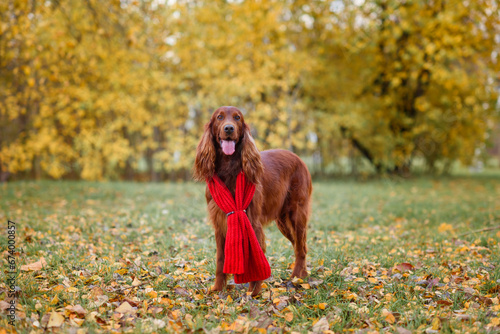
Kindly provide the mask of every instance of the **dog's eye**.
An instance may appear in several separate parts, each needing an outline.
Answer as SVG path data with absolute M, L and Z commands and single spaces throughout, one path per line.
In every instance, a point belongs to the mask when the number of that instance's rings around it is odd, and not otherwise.
M 239 115 L 235 115 L 234 118 L 234 119 L 238 121 L 239 119 L 240 121 L 240 116 Z
M 217 117 L 218 120 L 221 120 L 225 117 L 221 114 L 219 114 Z

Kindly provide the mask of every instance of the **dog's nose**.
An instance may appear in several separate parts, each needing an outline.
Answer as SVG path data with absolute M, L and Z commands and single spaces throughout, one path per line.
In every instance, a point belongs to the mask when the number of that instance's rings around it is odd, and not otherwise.
M 232 125 L 225 125 L 224 128 L 225 133 L 230 134 L 233 132 L 234 132 L 234 126 Z

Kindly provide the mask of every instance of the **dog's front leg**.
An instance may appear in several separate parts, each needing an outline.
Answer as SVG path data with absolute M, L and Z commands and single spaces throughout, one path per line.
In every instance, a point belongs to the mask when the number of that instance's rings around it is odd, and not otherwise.
M 224 252 L 225 246 L 225 235 L 220 230 L 216 229 L 215 231 L 216 249 L 216 273 L 215 282 L 211 289 L 213 291 L 222 291 L 226 284 L 227 275 L 223 273 L 224 264 L 225 256 Z
M 257 239 L 265 255 L 266 249 L 265 236 L 263 228 L 263 224 L 255 219 L 253 224 L 252 225 L 253 228 Z M 254 297 L 258 295 L 259 295 L 262 289 L 262 281 L 252 281 L 254 282 L 249 282 L 249 287 L 248 292 L 250 292 L 253 298 Z

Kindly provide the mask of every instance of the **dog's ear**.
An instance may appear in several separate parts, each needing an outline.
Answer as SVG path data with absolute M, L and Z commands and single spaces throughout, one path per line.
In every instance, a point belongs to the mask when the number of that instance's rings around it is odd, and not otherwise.
M 203 182 L 213 177 L 215 170 L 216 150 L 213 141 L 212 128 L 212 122 L 208 122 L 205 126 L 204 132 L 200 141 L 197 147 L 194 168 L 194 179 Z
M 248 125 L 244 124 L 244 131 L 242 141 L 242 167 L 246 177 L 249 181 L 255 184 L 259 183 L 263 174 L 263 170 L 264 168 L 261 159 L 260 153 L 256 146 L 255 142 L 251 134 L 250 129 Z

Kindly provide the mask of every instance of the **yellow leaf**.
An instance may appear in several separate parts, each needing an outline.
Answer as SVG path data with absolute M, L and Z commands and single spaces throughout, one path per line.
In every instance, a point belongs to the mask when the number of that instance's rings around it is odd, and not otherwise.
M 56 305 L 59 301 L 57 294 L 51 301 L 50 304 L 52 305 Z
M 435 330 L 439 330 L 440 326 L 441 323 L 439 318 L 437 317 L 435 317 L 432 322 L 431 325 L 432 325 L 432 329 Z
M 117 273 L 121 275 L 127 274 L 128 273 L 128 269 L 126 268 L 121 268 L 123 269 L 116 270 L 115 273 Z
M 373 277 L 369 277 L 368 280 L 369 282 L 373 284 L 377 284 L 378 282 L 378 280 L 377 279 Z
M 65 319 L 64 316 L 59 313 L 55 312 L 52 312 L 49 319 L 47 326 L 48 328 L 53 327 L 60 327 L 63 323 Z
M 181 313 L 181 311 L 177 309 L 177 310 L 172 311 L 172 315 L 174 319 L 175 320 L 180 319 Z
M 451 224 L 443 223 L 438 227 L 438 231 L 441 233 L 445 233 L 443 232 L 451 231 L 449 232 L 453 231 L 453 226 Z
M 121 304 L 115 311 L 119 313 L 126 314 L 130 314 L 135 313 L 135 311 L 132 307 L 128 302 L 125 302 Z
M 52 291 L 57 292 L 62 291 L 60 290 L 64 290 L 64 285 L 60 284 L 61 285 L 58 285 L 52 289 Z
M 326 308 L 327 304 L 328 303 L 319 303 L 318 306 L 321 310 L 324 310 Z
M 382 312 L 382 316 L 384 316 L 385 321 L 386 321 L 390 324 L 394 324 L 396 320 L 394 316 L 391 312 L 386 309 L 383 309 Z
M 310 284 L 306 283 L 305 284 L 301 284 L 302 287 L 307 290 L 308 289 L 310 289 Z
M 289 312 L 285 314 L 285 320 L 289 322 L 293 320 L 293 316 L 294 317 L 292 312 Z
M 233 300 L 231 296 L 229 294 L 226 300 L 228 303 L 231 302 L 233 302 Z

